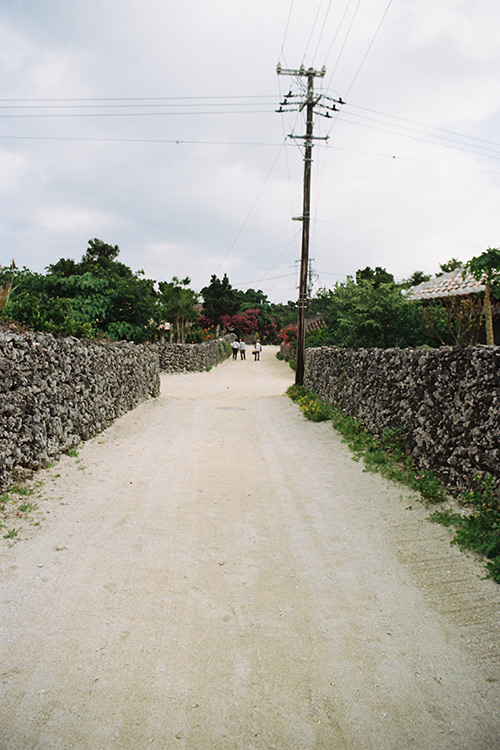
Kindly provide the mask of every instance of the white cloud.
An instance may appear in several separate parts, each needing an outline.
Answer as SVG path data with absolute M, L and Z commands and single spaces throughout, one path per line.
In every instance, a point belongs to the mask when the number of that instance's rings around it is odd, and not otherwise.
M 76 206 L 64 204 L 56 205 L 41 205 L 35 212 L 36 230 L 70 236 L 75 234 L 80 235 L 85 231 L 91 236 L 93 232 L 98 234 L 115 228 L 119 222 L 115 216 L 108 212 L 94 209 L 87 209 L 82 206 Z
M 330 132 L 331 121 L 316 119 L 316 134 L 332 136 L 328 152 L 318 143 L 314 151 L 312 254 L 323 282 L 331 283 L 360 267 L 382 265 L 401 278 L 419 267 L 430 272 L 453 255 L 465 258 L 499 242 L 500 147 L 463 138 L 460 133 L 491 141 L 498 141 L 500 96 L 496 82 L 500 53 L 496 38 L 500 9 L 493 1 L 417 0 L 393 4 L 374 38 L 388 0 L 374 0 L 339 27 L 344 9 L 324 2 L 313 29 L 316 7 L 286 0 L 237 3 L 224 0 L 171 4 L 158 0 L 46 1 L 39 3 L 20 1 L 0 10 L 0 69 L 4 99 L 93 98 L 99 109 L 83 109 L 89 102 L 69 102 L 68 117 L 0 117 L 0 188 L 5 208 L 0 243 L 21 264 L 41 268 L 63 257 L 81 257 L 91 236 L 120 246 L 122 261 L 156 279 L 191 276 L 195 289 L 207 284 L 211 274 L 228 272 L 233 283 L 251 281 L 277 300 L 296 297 L 294 263 L 300 248 L 292 216 L 302 213 L 302 155 L 290 142 L 270 170 L 286 132 L 304 133 L 301 116 L 274 114 L 281 92 L 297 85 L 293 78 L 275 75 L 277 59 L 291 67 L 327 64 L 327 76 L 316 87 L 348 99 L 341 118 Z M 200 97 L 242 97 L 254 114 L 229 114 L 237 100 L 210 99 L 212 114 L 139 114 L 147 102 L 136 97 L 197 97 L 195 113 L 207 110 Z M 104 98 L 128 97 L 135 101 L 95 101 Z M 274 143 L 273 147 L 235 145 L 247 143 Z M 474 154 L 472 144 L 494 150 Z M 190 141 L 177 144 L 146 142 L 155 140 Z M 24 112 L 0 107 L 0 115 Z M 63 114 L 62 110 L 45 110 L 42 114 Z M 276 94 L 275 99 L 247 99 Z

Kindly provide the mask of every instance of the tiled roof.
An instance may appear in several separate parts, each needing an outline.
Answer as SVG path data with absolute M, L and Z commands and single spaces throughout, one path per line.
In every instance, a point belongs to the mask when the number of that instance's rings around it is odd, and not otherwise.
M 325 328 L 326 324 L 321 313 L 314 316 L 305 320 L 305 328 L 307 332 L 312 330 Z
M 467 272 L 463 278 L 463 270 L 460 268 L 410 288 L 407 292 L 407 296 L 413 300 L 421 300 L 454 296 L 462 296 L 479 293 L 485 291 L 485 284 L 478 281 Z

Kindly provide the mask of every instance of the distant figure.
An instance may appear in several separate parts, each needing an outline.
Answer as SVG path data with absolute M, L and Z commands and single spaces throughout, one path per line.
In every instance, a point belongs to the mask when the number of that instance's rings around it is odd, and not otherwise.
M 255 361 L 259 361 L 260 359 L 260 353 L 262 349 L 261 343 L 258 339 L 255 343 L 254 347 L 253 354 Z
M 243 339 L 239 342 L 240 358 L 242 360 L 246 359 L 246 345 Z
M 239 349 L 239 343 L 237 339 L 234 339 L 232 343 L 232 348 L 233 360 L 236 360 Z

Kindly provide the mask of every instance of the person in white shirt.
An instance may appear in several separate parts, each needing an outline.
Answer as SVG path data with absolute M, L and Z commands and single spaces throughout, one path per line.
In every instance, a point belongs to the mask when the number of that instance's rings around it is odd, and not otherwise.
M 240 354 L 240 359 L 246 359 L 246 345 L 243 339 L 241 339 L 239 344 Z
M 259 340 L 258 339 L 255 343 L 254 347 L 253 354 L 255 361 L 259 361 L 260 359 L 260 353 L 262 349 L 262 347 Z

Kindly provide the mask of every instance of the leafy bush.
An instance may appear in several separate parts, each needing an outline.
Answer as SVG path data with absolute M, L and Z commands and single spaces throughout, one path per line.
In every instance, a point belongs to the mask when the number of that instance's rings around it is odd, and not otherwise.
M 305 417 L 310 420 L 316 422 L 325 421 L 331 418 L 331 411 L 329 406 L 315 394 L 300 386 L 294 385 L 289 388 L 287 392 L 290 396 L 298 405 Z

